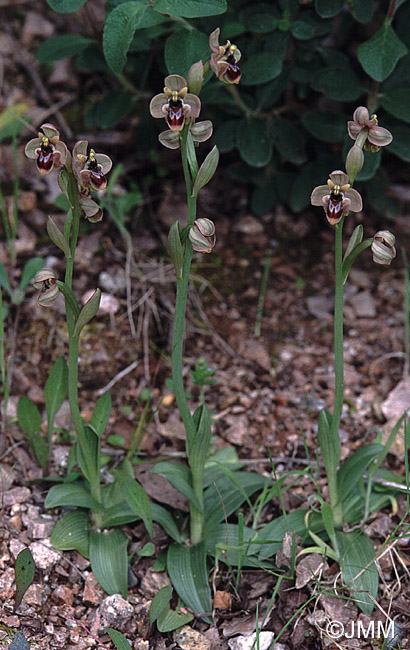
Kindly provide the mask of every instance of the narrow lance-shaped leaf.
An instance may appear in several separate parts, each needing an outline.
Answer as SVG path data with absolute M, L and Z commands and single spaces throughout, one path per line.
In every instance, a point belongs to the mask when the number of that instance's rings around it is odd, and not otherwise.
M 51 369 L 49 376 L 45 385 L 44 394 L 46 406 L 49 434 L 51 433 L 55 416 L 67 395 L 68 389 L 68 366 L 63 356 L 54 363 Z
M 16 559 L 15 568 L 16 591 L 15 600 L 15 608 L 17 609 L 19 606 L 25 593 L 32 582 L 34 578 L 35 568 L 35 564 L 30 549 L 26 548 L 19 553 Z
M 124 635 L 120 632 L 112 628 L 107 628 L 107 631 L 111 638 L 111 639 L 118 650 L 132 650 L 130 644 Z
M 69 246 L 63 234 L 55 223 L 49 215 L 47 223 L 47 231 L 51 241 L 62 251 L 67 259 L 71 258 L 71 254 Z
M 181 242 L 179 221 L 172 223 L 169 233 L 168 238 L 168 245 L 170 256 L 174 266 L 176 273 L 177 278 L 182 279 L 182 270 L 183 264 L 184 248 Z
M 107 390 L 98 400 L 94 408 L 90 423 L 90 424 L 95 430 L 100 439 L 105 430 L 108 423 L 109 418 L 111 411 L 111 397 L 109 392 Z
M 219 152 L 216 146 L 215 145 L 211 151 L 208 154 L 200 167 L 194 183 L 192 194 L 193 198 L 197 196 L 200 189 L 203 187 L 210 181 L 214 174 L 218 165 L 219 157 Z
M 98 311 L 100 303 L 101 297 L 101 293 L 100 289 L 96 289 L 94 293 L 83 307 L 81 311 L 74 329 L 73 336 L 76 337 L 80 335 L 81 331 L 86 324 L 95 316 Z
M 90 530 L 90 547 L 89 547 L 91 567 L 94 574 L 100 584 L 109 595 L 119 593 L 125 598 L 127 598 L 128 587 L 127 572 L 128 568 L 127 553 L 127 548 L 128 540 L 124 533 L 117 528 L 108 533 L 100 532 Z

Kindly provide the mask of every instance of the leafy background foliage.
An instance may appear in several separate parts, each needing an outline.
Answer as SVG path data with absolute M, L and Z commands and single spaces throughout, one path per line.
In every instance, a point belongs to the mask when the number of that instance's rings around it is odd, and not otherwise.
M 351 142 L 344 126 L 358 104 L 367 105 L 371 112 L 381 113 L 381 124 L 398 136 L 387 154 L 410 162 L 410 72 L 409 35 L 410 6 L 407 0 L 392 3 L 369 0 L 316 0 L 302 3 L 297 0 L 280 0 L 268 3 L 239 0 L 215 0 L 204 2 L 189 0 L 107 0 L 102 46 L 87 34 L 63 34 L 43 42 L 37 51 L 37 60 L 50 63 L 67 56 L 75 56 L 79 67 L 106 78 L 106 92 L 84 113 L 85 124 L 102 129 L 126 126 L 128 115 L 138 115 L 137 150 L 146 152 L 155 148 L 159 125 L 149 117 L 147 109 L 149 98 L 162 90 L 163 76 L 170 73 L 186 74 L 192 62 L 209 59 L 208 35 L 219 25 L 221 29 L 221 44 L 231 39 L 242 51 L 240 87 L 224 86 L 210 73 L 201 93 L 202 118 L 213 119 L 215 143 L 223 154 L 221 162 L 230 178 L 249 185 L 252 211 L 260 216 L 281 200 L 297 213 L 308 205 L 312 185 L 325 181 L 331 170 L 342 166 L 343 156 Z M 389 180 L 381 165 L 381 155 L 366 154 L 365 166 L 356 181 L 372 180 L 368 197 L 376 208 L 391 216 L 398 211 L 397 201 L 385 195 Z M 61 13 L 78 10 L 85 1 L 47 0 L 51 8 Z M 394 3 L 397 14 L 390 16 Z

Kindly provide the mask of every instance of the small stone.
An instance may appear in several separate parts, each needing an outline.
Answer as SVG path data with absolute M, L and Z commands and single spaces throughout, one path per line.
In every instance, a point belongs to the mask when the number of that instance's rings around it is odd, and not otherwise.
M 42 542 L 35 542 L 30 545 L 30 549 L 32 553 L 35 564 L 37 568 L 45 570 L 49 570 L 57 563 L 60 558 L 60 554 L 53 550 L 50 539 L 42 539 Z
M 45 594 L 45 590 L 44 585 L 38 584 L 37 583 L 29 586 L 25 594 L 24 595 L 23 600 L 26 604 L 39 606 L 39 607 L 43 605 L 46 599 Z
M 410 376 L 409 376 L 398 383 L 388 396 L 388 397 L 382 404 L 381 409 L 384 416 L 387 420 L 394 418 L 399 419 L 406 409 L 410 408 Z
M 83 596 L 83 602 L 87 604 L 91 604 L 96 605 L 100 604 L 104 597 L 104 593 L 102 589 L 98 583 L 93 573 L 89 573 L 86 577 L 85 582 Z
M 71 607 L 73 604 L 73 594 L 72 590 L 67 587 L 63 585 L 59 585 L 53 592 L 53 596 L 54 598 Z
M 17 487 L 10 489 L 4 493 L 4 505 L 9 506 L 22 503 L 26 503 L 31 497 L 31 491 L 26 487 Z
M 189 626 L 184 626 L 174 632 L 174 641 L 180 646 L 182 650 L 209 650 L 211 646 L 211 642 L 202 634 Z
M 14 590 L 13 586 L 15 577 L 14 568 L 10 567 L 4 572 L 0 576 L 0 595 L 1 599 L 5 602 L 9 600 L 13 594 Z
M 124 599 L 120 594 L 115 594 L 105 598 L 101 604 L 97 611 L 99 616 L 99 624 L 98 626 L 99 634 L 103 634 L 107 627 L 112 627 L 117 629 L 123 625 L 126 621 L 130 619 L 134 612 L 134 609 L 131 604 Z
M 275 635 L 273 632 L 263 631 L 259 633 L 259 638 L 257 643 L 256 639 L 257 639 L 256 633 L 246 637 L 242 636 L 234 638 L 228 640 L 228 645 L 231 650 L 250 650 L 256 646 L 260 650 L 270 650 Z M 275 644 L 272 648 L 272 650 L 279 650 L 280 644 Z

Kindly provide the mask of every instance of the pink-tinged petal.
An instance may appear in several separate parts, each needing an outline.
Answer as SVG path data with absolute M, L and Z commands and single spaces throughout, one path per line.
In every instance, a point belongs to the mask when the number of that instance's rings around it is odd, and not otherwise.
M 370 118 L 368 110 L 366 107 L 360 106 L 355 110 L 353 115 L 353 119 L 358 125 L 363 126 L 361 127 L 366 126 Z
M 378 126 L 371 126 L 367 138 L 370 143 L 374 145 L 379 147 L 386 146 L 391 143 L 393 137 L 391 133 L 386 129 L 382 127 Z
M 82 185 L 87 188 L 90 186 L 91 182 L 91 171 L 88 169 L 84 169 L 79 172 L 78 177 L 79 180 L 81 184 Z
M 207 140 L 212 136 L 213 130 L 213 124 L 209 119 L 204 121 L 193 123 L 190 129 L 194 142 L 203 142 Z
M 317 186 L 312 192 L 310 199 L 312 205 L 317 206 L 322 206 L 323 204 L 323 199 L 325 196 L 329 196 L 330 192 L 329 188 L 326 184 L 321 186 Z
M 162 93 L 155 96 L 151 99 L 149 110 L 152 117 L 157 118 L 164 118 L 163 107 L 168 105 L 168 99 L 164 93 Z
M 185 96 L 184 100 L 184 104 L 188 104 L 190 107 L 190 112 L 192 116 L 193 117 L 197 118 L 199 116 L 201 108 L 201 103 L 199 97 L 190 93 L 189 93 Z
M 41 142 L 39 138 L 37 138 L 30 140 L 26 145 L 25 150 L 25 154 L 28 158 L 32 159 L 36 159 L 39 154 Z
M 101 166 L 101 170 L 103 174 L 106 174 L 111 170 L 112 166 L 112 162 L 109 156 L 108 156 L 104 154 L 96 154 L 95 157 L 97 164 Z
M 52 154 L 54 166 L 56 168 L 58 168 L 63 165 L 62 164 L 61 159 L 61 155 L 59 151 L 54 151 L 54 153 Z
M 329 174 L 330 178 L 335 185 L 342 186 L 349 183 L 349 179 L 348 175 L 344 172 L 340 170 L 336 170 Z
M 60 134 L 58 130 L 51 124 L 50 123 L 46 123 L 40 126 L 40 128 L 42 133 L 51 141 L 55 140 L 55 139 L 59 140 Z M 55 144 L 54 141 L 53 144 Z
M 169 75 L 164 79 L 165 88 L 169 89 L 170 91 L 174 91 L 178 92 L 182 90 L 187 87 L 187 82 L 182 76 L 178 75 Z
M 158 138 L 161 144 L 170 149 L 178 149 L 180 146 L 180 137 L 178 132 L 167 130 L 160 134 Z
M 81 158 L 85 158 L 84 162 L 86 161 L 87 157 L 88 145 L 88 141 L 82 140 L 83 141 L 78 141 L 75 145 L 73 149 L 73 158 L 76 159 L 79 157 Z
M 101 215 L 97 220 L 101 220 L 102 216 L 102 212 L 98 204 L 89 197 L 87 196 L 80 196 L 79 200 L 80 206 L 86 217 L 86 218 L 90 219 L 95 218 L 100 211 Z
M 212 51 L 218 54 L 219 54 L 219 44 L 220 28 L 218 27 L 210 34 L 209 39 L 209 46 Z
M 218 63 L 220 58 L 219 54 L 212 54 L 210 58 L 210 67 L 213 72 L 217 75 L 218 75 Z
M 344 192 L 344 196 L 350 201 L 350 210 L 354 212 L 360 212 L 363 206 L 362 202 L 362 198 L 360 194 L 355 189 L 349 188 Z
M 69 154 L 69 153 L 66 146 L 63 142 L 59 141 L 55 146 L 56 151 L 60 154 L 60 165 L 64 165 Z
M 359 125 L 356 122 L 352 121 L 348 121 L 348 132 L 350 137 L 354 140 L 356 140 L 359 134 L 362 132 L 363 128 L 367 128 Z

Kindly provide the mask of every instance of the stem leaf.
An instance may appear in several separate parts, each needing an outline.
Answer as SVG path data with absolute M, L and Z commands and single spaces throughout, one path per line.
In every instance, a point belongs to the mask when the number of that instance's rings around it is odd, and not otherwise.
M 77 337 L 80 335 L 81 331 L 86 324 L 95 316 L 98 311 L 100 303 L 101 297 L 101 290 L 97 288 L 93 294 L 81 310 L 76 324 L 74 329 L 73 336 Z
M 219 151 L 215 145 L 212 150 L 208 154 L 200 167 L 195 180 L 192 193 L 193 198 L 198 195 L 200 189 L 206 185 L 212 178 L 217 168 L 219 159 Z
M 71 258 L 71 254 L 69 246 L 63 234 L 55 223 L 49 215 L 47 223 L 47 232 L 49 236 L 51 241 L 63 252 L 66 258 Z

